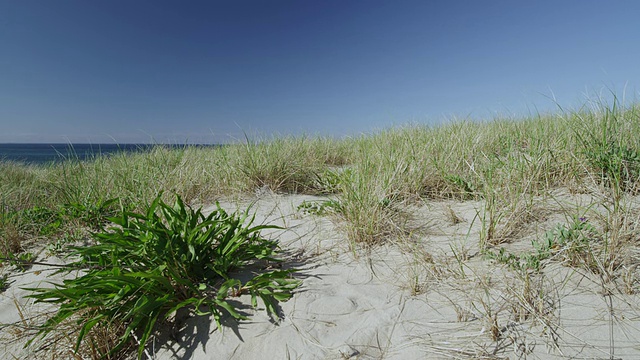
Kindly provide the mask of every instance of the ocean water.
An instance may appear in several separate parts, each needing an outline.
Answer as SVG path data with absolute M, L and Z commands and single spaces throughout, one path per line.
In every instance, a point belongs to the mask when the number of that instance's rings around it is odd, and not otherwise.
M 120 152 L 133 152 L 148 151 L 155 145 L 143 144 L 40 144 L 0 144 L 0 161 L 12 161 L 38 165 L 46 164 L 54 162 L 58 162 L 71 159 L 75 159 L 83 161 L 93 159 L 98 156 L 103 156 Z M 167 147 L 182 148 L 186 146 L 208 146 L 206 145 L 175 145 L 161 145 Z

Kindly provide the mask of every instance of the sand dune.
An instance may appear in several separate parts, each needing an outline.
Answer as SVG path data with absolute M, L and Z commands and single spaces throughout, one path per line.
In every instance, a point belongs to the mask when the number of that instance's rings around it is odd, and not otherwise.
M 304 200 L 321 199 L 316 197 L 266 194 L 253 205 L 257 222 L 283 226 L 284 230 L 273 230 L 265 234 L 280 241 L 286 266 L 295 267 L 302 284 L 289 301 L 280 304 L 280 319 L 270 319 L 261 308 L 252 309 L 247 295 L 232 300 L 251 319 L 239 322 L 225 318 L 223 331 L 218 330 L 211 318 L 193 316 L 180 319 L 176 329 L 162 329 L 147 350 L 153 359 L 379 359 L 520 358 L 543 359 L 574 358 L 640 358 L 639 296 L 607 288 L 596 275 L 552 261 L 546 262 L 543 271 L 526 279 L 517 277 L 504 266 L 479 255 L 477 242 L 480 225 L 475 219 L 481 202 L 433 202 L 412 207 L 415 232 L 405 239 L 365 249 L 351 247 L 337 224 L 328 217 L 302 213 L 296 208 Z M 36 346 L 22 348 L 28 337 L 22 327 L 41 320 L 32 317 L 45 311 L 24 298 L 26 286 L 40 286 L 49 280 L 50 268 L 36 264 L 28 272 L 11 274 L 11 287 L 0 296 L 0 323 L 16 325 L 3 327 L 0 349 L 7 359 L 25 359 L 45 356 L 34 353 Z M 508 244 L 514 249 L 527 246 L 537 230 L 529 227 L 521 232 L 522 240 Z M 58 358 L 74 358 L 68 351 L 71 342 L 57 344 Z M 243 209 L 250 201 L 225 202 L 222 207 Z M 557 220 L 551 210 L 538 220 L 551 225 Z M 38 260 L 60 264 L 60 259 L 45 256 L 44 251 Z

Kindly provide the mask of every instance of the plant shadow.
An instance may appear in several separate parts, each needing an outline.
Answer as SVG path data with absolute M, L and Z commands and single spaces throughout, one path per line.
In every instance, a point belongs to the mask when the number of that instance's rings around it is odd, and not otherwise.
M 205 352 L 212 333 L 218 329 L 212 315 L 196 315 L 193 307 L 178 309 L 171 319 L 159 324 L 156 334 L 156 345 L 161 343 L 160 347 L 155 346 L 152 352 L 156 353 L 162 349 L 171 352 L 171 358 L 180 359 L 189 359 L 193 357 L 199 347 Z M 230 277 L 237 279 L 244 283 L 254 277 L 256 274 L 271 270 L 275 267 L 284 270 L 293 270 L 305 266 L 312 257 L 296 251 L 284 250 L 279 253 L 284 262 L 273 262 L 259 261 L 238 271 L 229 273 Z M 242 333 L 242 326 L 252 322 L 252 317 L 256 315 L 256 310 L 246 298 L 237 297 L 225 299 L 237 313 L 246 318 L 245 320 L 240 320 L 223 311 L 219 320 L 222 330 L 230 329 L 240 341 L 245 342 Z M 269 315 L 269 322 L 276 325 L 285 318 L 285 314 L 279 302 L 274 305 L 276 313 Z M 291 276 L 301 282 L 314 275 L 306 274 L 308 268 L 301 271 L 295 271 Z M 307 291 L 298 287 L 293 291 L 294 295 Z M 206 306 L 200 309 L 205 312 L 209 310 Z

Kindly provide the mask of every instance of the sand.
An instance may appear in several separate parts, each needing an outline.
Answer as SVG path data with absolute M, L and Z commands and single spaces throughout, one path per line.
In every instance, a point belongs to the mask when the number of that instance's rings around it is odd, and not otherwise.
M 217 330 L 211 318 L 193 316 L 185 319 L 175 331 L 164 331 L 147 348 L 153 359 L 450 359 L 505 358 L 554 359 L 567 358 L 640 359 L 640 296 L 622 291 L 605 291 L 600 278 L 584 271 L 551 262 L 546 265 L 543 274 L 524 279 L 478 254 L 479 222 L 477 217 L 482 202 L 430 202 L 407 209 L 414 214 L 415 230 L 410 239 L 364 249 L 351 247 L 339 226 L 331 217 L 306 214 L 296 208 L 302 201 L 323 199 L 310 196 L 263 194 L 259 199 L 228 201 L 222 204 L 226 209 L 243 209 L 252 202 L 257 222 L 284 226 L 263 234 L 279 240 L 287 266 L 297 268 L 296 277 L 303 282 L 290 300 L 280 304 L 280 320 L 269 319 L 261 305 L 253 310 L 246 295 L 232 300 L 251 319 L 238 322 L 226 318 L 224 331 Z M 47 310 L 26 300 L 24 286 L 42 286 L 52 271 L 46 266 L 36 265 L 27 272 L 12 272 L 10 289 L 0 295 L 0 324 L 26 324 L 39 321 L 28 319 Z M 2 326 L 0 353 L 7 359 L 34 359 L 33 348 L 22 349 L 26 338 L 18 326 Z M 525 229 L 521 240 L 510 244 L 514 248 L 530 246 L 530 238 L 560 221 L 551 212 L 537 221 L 538 229 Z M 55 263 L 63 262 L 42 252 L 37 260 Z M 59 351 L 59 358 L 73 359 L 72 353 Z

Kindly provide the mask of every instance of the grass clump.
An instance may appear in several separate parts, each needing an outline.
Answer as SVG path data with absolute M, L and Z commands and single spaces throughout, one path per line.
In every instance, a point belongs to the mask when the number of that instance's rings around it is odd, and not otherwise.
M 117 216 L 109 219 L 117 226 L 94 234 L 95 245 L 87 247 L 72 247 L 71 256 L 78 259 L 69 268 L 84 270 L 82 275 L 49 288 L 34 288 L 30 297 L 38 302 L 59 304 L 58 312 L 42 325 L 37 336 L 45 336 L 66 320 L 74 320 L 79 326 L 75 348 L 77 353 L 86 336 L 95 330 L 108 328 L 114 324 L 121 324 L 117 342 L 103 356 L 110 356 L 129 345 L 135 337 L 139 340 L 138 354 L 140 358 L 159 321 L 168 318 L 180 309 L 187 309 L 199 315 L 212 315 L 220 328 L 222 315 L 227 314 L 236 319 L 246 319 L 227 299 L 231 296 L 237 296 L 244 293 L 250 294 L 253 306 L 258 306 L 257 299 L 261 299 L 270 315 L 277 315 L 277 302 L 288 300 L 299 281 L 290 279 L 292 270 L 276 270 L 258 273 L 245 282 L 231 276 L 231 272 L 265 261 L 276 261 L 277 242 L 261 237 L 260 230 L 277 227 L 265 225 L 252 226 L 252 219 L 247 212 L 228 214 L 219 206 L 209 215 L 189 207 L 178 196 L 173 206 L 165 203 L 159 194 L 144 212 L 121 211 Z
M 592 259 L 588 256 L 592 255 L 596 245 L 600 240 L 601 236 L 593 225 L 587 221 L 586 217 L 577 217 L 571 224 L 567 225 L 559 224 L 553 229 L 545 232 L 543 237 L 532 241 L 532 245 L 533 251 L 516 254 L 509 252 L 502 246 L 498 251 L 485 250 L 485 255 L 489 258 L 503 264 L 507 265 L 514 270 L 527 271 L 531 270 L 537 272 L 542 270 L 542 261 L 553 258 L 563 262 L 569 266 L 576 267 L 582 265 L 589 265 L 588 268 L 592 265 Z
M 259 189 L 287 193 L 316 193 L 321 191 L 317 182 L 318 174 L 323 173 L 328 165 L 324 161 L 339 161 L 336 159 L 328 158 L 326 152 L 320 152 L 311 140 L 303 138 L 283 138 L 260 142 L 247 138 L 245 144 L 230 147 L 228 151 L 230 166 L 234 171 L 233 176 L 243 190 L 251 192 Z

